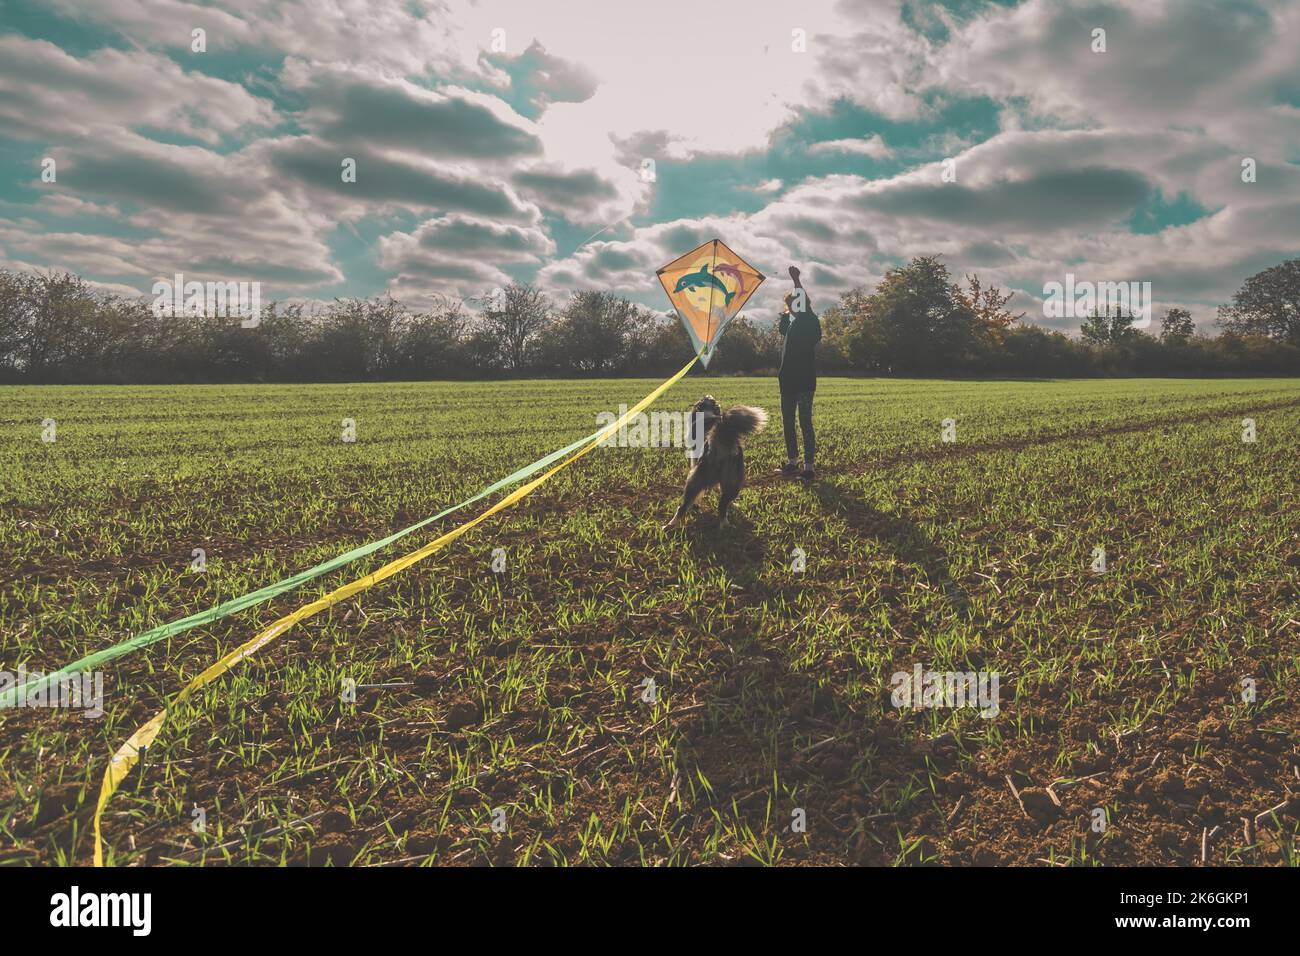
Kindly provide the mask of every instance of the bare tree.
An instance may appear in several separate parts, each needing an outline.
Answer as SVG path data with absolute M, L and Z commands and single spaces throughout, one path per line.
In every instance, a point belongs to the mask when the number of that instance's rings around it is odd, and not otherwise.
M 57 381 L 60 374 L 81 362 L 97 331 L 96 325 L 97 299 L 90 286 L 80 277 L 68 272 L 50 272 L 33 275 L 9 290 L 4 303 L 6 348 L 13 355 L 9 361 L 22 368 L 29 380 L 38 382 Z
M 483 313 L 483 320 L 489 330 L 499 338 L 505 368 L 516 371 L 527 366 L 531 342 L 548 322 L 552 308 L 549 299 L 539 290 L 528 284 L 511 283 L 503 289 L 485 298 L 486 307 Z
M 26 340 L 33 322 L 33 315 L 35 311 L 35 277 L 29 274 L 4 271 L 0 273 L 0 369 L 17 369 L 24 360 L 19 353 Z

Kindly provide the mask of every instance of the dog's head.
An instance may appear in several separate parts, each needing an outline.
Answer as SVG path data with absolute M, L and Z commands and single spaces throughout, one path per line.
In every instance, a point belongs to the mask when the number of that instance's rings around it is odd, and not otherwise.
M 691 407 L 690 413 L 695 414 L 702 414 L 708 418 L 720 418 L 722 414 L 721 408 L 717 401 L 710 395 L 706 394 Z
M 722 409 L 713 397 L 707 394 L 691 406 L 687 414 L 687 427 L 688 457 L 696 461 L 704 452 L 708 435 L 712 433 L 714 425 L 722 419 Z

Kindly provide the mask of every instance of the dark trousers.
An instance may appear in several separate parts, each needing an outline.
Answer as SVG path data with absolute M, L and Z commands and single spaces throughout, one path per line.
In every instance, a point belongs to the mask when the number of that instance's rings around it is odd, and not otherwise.
M 781 407 L 785 441 L 788 461 L 797 459 L 798 445 L 795 422 L 796 408 L 798 412 L 799 426 L 803 435 L 804 465 L 813 465 L 816 446 L 812 418 L 813 391 L 781 391 Z

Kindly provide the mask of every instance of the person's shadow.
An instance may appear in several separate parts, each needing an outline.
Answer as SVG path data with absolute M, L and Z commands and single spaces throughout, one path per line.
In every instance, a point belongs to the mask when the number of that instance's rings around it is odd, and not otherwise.
M 693 689 L 698 711 L 683 721 L 675 755 L 674 794 L 683 790 L 684 828 L 714 831 L 732 863 L 787 861 L 880 865 L 933 861 L 932 845 L 899 836 L 915 829 L 919 814 L 929 819 L 923 829 L 941 830 L 928 780 L 954 766 L 960 745 L 953 740 L 935 742 L 918 735 L 917 725 L 890 705 L 888 687 L 863 695 L 853 666 L 811 666 L 789 647 L 788 635 L 754 632 L 753 620 L 717 630 L 720 647 L 705 666 L 710 675 Z M 886 513 L 836 485 L 821 481 L 801 490 L 825 512 L 838 515 L 855 534 L 882 542 L 900 561 L 916 568 L 961 614 L 966 610 L 966 594 L 952 579 L 946 554 L 917 523 L 898 513 Z M 742 588 L 748 588 L 763 563 L 765 547 L 743 515 L 732 511 L 734 526 L 717 533 L 713 516 L 701 516 L 688 548 L 701 566 L 724 566 Z M 768 581 L 765 599 L 796 600 L 798 590 L 773 589 Z M 794 626 L 816 627 L 816 622 L 804 618 Z
M 955 613 L 963 617 L 969 615 L 969 601 L 966 592 L 951 576 L 947 555 L 919 525 L 899 512 L 886 512 L 832 483 L 818 480 L 809 488 L 824 510 L 840 516 L 855 533 L 874 539 L 889 547 L 900 561 L 920 569 L 929 584 L 941 592 Z

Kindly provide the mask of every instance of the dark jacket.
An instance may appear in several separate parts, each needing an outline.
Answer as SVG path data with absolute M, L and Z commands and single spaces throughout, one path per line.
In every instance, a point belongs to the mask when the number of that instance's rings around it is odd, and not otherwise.
M 813 391 L 816 387 L 815 348 L 822 336 L 821 324 L 817 315 L 809 310 L 794 314 L 781 314 L 778 330 L 784 339 L 779 377 L 781 391 L 793 393 Z

